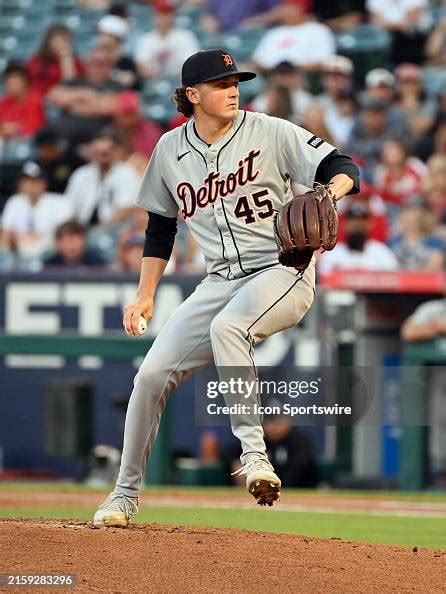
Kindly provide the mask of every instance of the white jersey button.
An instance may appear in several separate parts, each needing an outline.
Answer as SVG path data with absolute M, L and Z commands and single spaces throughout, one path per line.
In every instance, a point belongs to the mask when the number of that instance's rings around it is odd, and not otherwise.
M 225 244 L 228 245 L 231 243 L 231 240 L 228 238 L 225 239 Z

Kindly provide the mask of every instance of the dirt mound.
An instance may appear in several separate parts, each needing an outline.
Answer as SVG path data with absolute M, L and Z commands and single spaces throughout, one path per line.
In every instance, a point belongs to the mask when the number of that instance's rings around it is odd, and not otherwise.
M 446 580 L 446 552 L 342 541 L 224 529 L 147 525 L 135 525 L 128 529 L 93 529 L 91 523 L 72 521 L 0 520 L 0 573 L 53 573 L 76 574 L 75 590 L 87 592 L 188 592 L 256 593 L 260 591 L 283 592 L 408 592 L 443 593 Z

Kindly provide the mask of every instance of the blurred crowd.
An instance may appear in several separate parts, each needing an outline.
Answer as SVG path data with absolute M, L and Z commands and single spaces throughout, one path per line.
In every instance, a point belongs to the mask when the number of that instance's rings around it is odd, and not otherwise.
M 139 272 L 148 215 L 132 205 L 150 155 L 162 133 L 184 123 L 185 118 L 167 106 L 171 90 L 180 84 L 181 65 L 188 56 L 202 47 L 226 46 L 242 65 L 257 70 L 259 77 L 241 96 L 242 107 L 294 121 L 353 157 L 362 172 L 361 194 L 340 202 L 340 238 L 336 249 L 319 257 L 319 271 L 326 274 L 340 268 L 444 270 L 446 252 L 446 8 L 443 3 L 425 0 L 347 0 L 334 3 L 318 0 L 157 0 L 136 3 L 102 0 L 45 0 L 57 9 L 58 3 L 70 9 L 70 17 L 90 14 L 93 27 L 88 42 L 78 47 L 69 19 L 59 23 L 56 18 L 40 33 L 35 50 L 19 58 L 13 53 L 2 64 L 0 95 L 0 272 L 12 270 L 38 271 L 44 268 L 102 267 L 123 272 Z M 181 223 L 169 272 L 203 272 L 204 259 Z M 140 17 L 147 16 L 150 27 L 143 31 L 133 9 L 137 6 Z M 8 0 L 0 0 L 0 17 L 7 8 Z

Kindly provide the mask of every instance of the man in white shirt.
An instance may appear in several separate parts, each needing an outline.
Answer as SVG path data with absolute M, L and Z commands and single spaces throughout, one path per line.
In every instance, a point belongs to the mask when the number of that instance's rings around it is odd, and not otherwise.
M 424 59 L 424 53 L 423 49 L 428 31 L 432 24 L 432 20 L 429 8 L 430 0 L 367 0 L 366 9 L 370 14 L 369 21 L 378 27 L 389 31 L 392 35 L 391 60 L 392 64 L 399 64 L 403 62 L 414 63 L 422 63 Z
M 266 32 L 260 41 L 252 56 L 255 65 L 267 71 L 281 62 L 286 61 L 309 70 L 318 70 L 327 58 L 335 54 L 335 39 L 333 33 L 326 25 L 309 19 L 302 8 L 294 4 L 290 4 L 283 7 L 282 25 L 273 28 Z
M 379 241 L 366 238 L 369 224 L 369 213 L 366 206 L 358 202 L 353 202 L 349 205 L 346 215 L 346 241 L 338 243 L 333 251 L 326 252 L 320 257 L 318 269 L 321 274 L 326 274 L 339 269 L 355 269 L 388 271 L 398 269 L 398 263 L 396 257 L 387 245 Z
M 337 146 L 342 146 L 346 143 L 348 139 L 355 120 L 356 110 L 356 103 L 353 92 L 353 82 L 354 66 L 352 61 L 348 57 L 340 55 L 334 55 L 324 62 L 322 69 L 322 81 L 323 93 L 317 96 L 317 101 L 323 110 L 325 124 L 329 132 Z
M 40 260 L 46 250 L 51 247 L 55 230 L 62 223 L 68 220 L 71 215 L 70 205 L 63 195 L 47 192 L 47 182 L 43 172 L 39 165 L 33 162 L 26 162 L 23 166 L 18 186 L 18 193 L 9 198 L 4 207 L 1 224 L 0 245 L 9 250 L 16 251 L 21 260 Z
M 159 78 L 179 76 L 183 62 L 191 55 L 200 50 L 197 38 L 191 31 L 174 27 L 175 15 L 175 5 L 169 0 L 155 0 L 152 5 L 155 27 L 152 31 L 144 34 L 137 40 L 134 56 L 140 75 L 144 78 Z
M 91 162 L 77 169 L 70 177 L 66 191 L 66 197 L 71 207 L 73 215 L 80 223 L 87 227 L 99 224 L 103 226 L 117 224 L 131 218 L 137 209 L 133 205 L 140 182 L 140 177 L 136 170 L 130 165 L 118 159 L 119 141 L 112 133 L 105 132 L 95 137 L 90 146 Z

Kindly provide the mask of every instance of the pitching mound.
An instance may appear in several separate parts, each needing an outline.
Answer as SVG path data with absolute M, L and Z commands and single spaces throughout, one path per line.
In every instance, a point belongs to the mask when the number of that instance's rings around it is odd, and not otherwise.
M 135 525 L 128 529 L 93 529 L 91 523 L 68 521 L 0 520 L 0 572 L 49 573 L 77 574 L 75 590 L 113 592 L 241 592 L 245 593 L 272 592 L 408 592 L 443 593 L 446 580 L 446 553 L 425 549 L 413 550 L 408 548 L 302 537 L 225 529 L 178 527 L 155 525 Z

